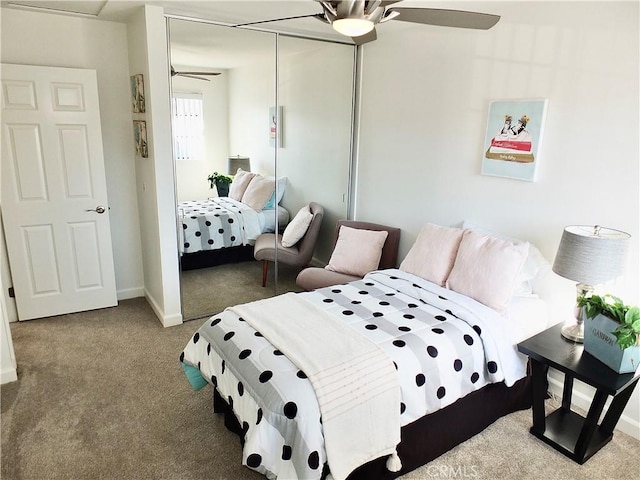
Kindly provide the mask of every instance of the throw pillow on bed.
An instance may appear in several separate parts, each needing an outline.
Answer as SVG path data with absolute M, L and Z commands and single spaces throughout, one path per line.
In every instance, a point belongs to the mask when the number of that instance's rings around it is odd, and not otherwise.
M 484 235 L 472 230 L 465 230 L 455 261 L 453 268 L 446 282 L 447 288 L 472 298 L 503 314 L 506 310 L 514 291 L 519 274 L 527 257 L 529 248 L 528 242 L 514 242 Z
M 261 175 L 257 174 L 251 180 L 244 193 L 241 202 L 258 211 L 261 211 L 275 190 L 275 180 L 272 178 L 270 179 Z
M 230 186 L 229 193 L 228 197 L 234 200 L 241 201 L 244 194 L 249 184 L 253 178 L 256 174 L 238 169 L 238 170 Z
M 443 287 L 453 267 L 457 252 L 464 232 L 462 229 L 440 226 L 428 223 L 421 230 L 416 240 L 400 266 L 400 270 L 413 274 Z
M 335 247 L 328 264 L 325 268 L 331 271 L 362 277 L 366 274 L 378 268 L 384 244 L 388 235 L 388 231 L 375 231 L 348 227 L 343 225 L 340 228 L 337 241 Z
M 288 224 L 283 233 L 281 243 L 283 247 L 291 247 L 298 243 L 306 233 L 313 217 L 308 205 L 300 209 L 292 221 Z

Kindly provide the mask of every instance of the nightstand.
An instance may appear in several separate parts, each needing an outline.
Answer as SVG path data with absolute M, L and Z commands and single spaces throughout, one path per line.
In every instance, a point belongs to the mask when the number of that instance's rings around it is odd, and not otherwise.
M 561 325 L 556 325 L 518 344 L 518 350 L 530 357 L 532 372 L 532 403 L 533 425 L 530 430 L 532 434 L 581 465 L 612 439 L 614 429 L 640 377 L 640 372 L 623 374 L 618 374 L 594 357 L 584 351 L 583 345 L 568 341 L 561 336 Z M 564 373 L 565 377 L 562 400 L 562 406 L 545 417 L 546 377 L 549 366 Z M 571 398 L 574 378 L 597 389 L 586 418 L 571 410 Z M 614 397 L 601 424 L 597 423 L 609 394 Z

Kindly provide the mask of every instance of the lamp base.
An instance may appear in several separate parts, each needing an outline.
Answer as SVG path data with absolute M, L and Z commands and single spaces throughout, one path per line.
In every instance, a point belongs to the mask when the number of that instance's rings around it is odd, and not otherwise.
M 561 331 L 561 335 L 565 338 L 571 341 L 578 343 L 584 343 L 584 326 L 583 322 L 578 322 L 576 323 L 568 324 L 564 325 Z

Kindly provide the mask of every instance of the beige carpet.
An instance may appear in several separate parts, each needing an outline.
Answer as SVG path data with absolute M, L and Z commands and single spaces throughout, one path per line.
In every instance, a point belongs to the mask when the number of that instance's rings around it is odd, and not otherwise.
M 18 366 L 19 381 L 1 386 L 1 471 L 3 480 L 82 479 L 155 479 L 259 479 L 263 477 L 242 466 L 239 439 L 224 428 L 222 418 L 212 413 L 210 387 L 193 392 L 179 367 L 178 356 L 202 321 L 195 321 L 165 329 L 155 317 L 144 299 L 122 301 L 119 307 L 11 325 Z M 640 442 L 617 431 L 612 442 L 581 467 L 530 435 L 531 411 L 522 411 L 501 419 L 480 434 L 427 465 L 408 474 L 403 478 L 424 479 L 637 479 L 640 471 Z
M 278 279 L 276 283 L 274 263 L 270 263 L 266 288 L 261 287 L 262 271 L 262 263 L 258 261 L 247 261 L 182 272 L 182 290 L 183 318 L 192 319 L 207 317 L 224 310 L 227 307 L 240 303 L 244 303 L 272 296 L 277 293 L 282 293 L 290 291 L 301 291 L 294 282 L 299 270 L 283 265 L 278 265 Z

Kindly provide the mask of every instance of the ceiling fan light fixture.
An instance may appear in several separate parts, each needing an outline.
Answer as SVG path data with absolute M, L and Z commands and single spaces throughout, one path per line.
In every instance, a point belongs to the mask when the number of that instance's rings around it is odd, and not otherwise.
M 339 33 L 351 37 L 358 37 L 368 33 L 373 30 L 374 26 L 373 22 L 369 20 L 360 18 L 346 18 L 334 20 L 332 23 L 333 28 Z

